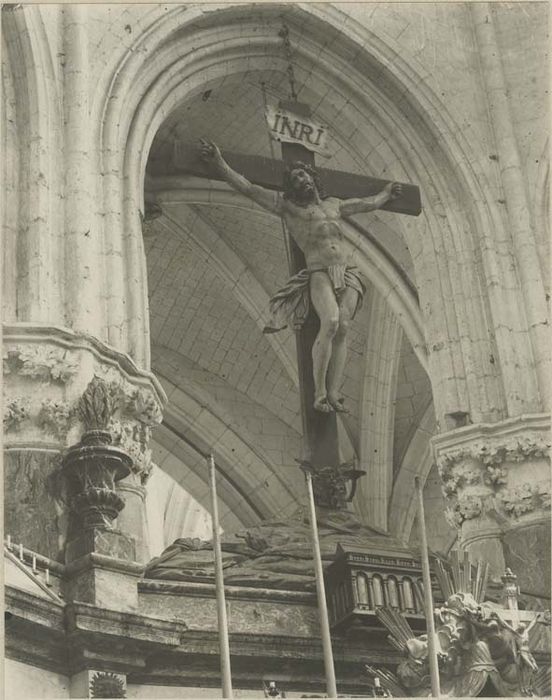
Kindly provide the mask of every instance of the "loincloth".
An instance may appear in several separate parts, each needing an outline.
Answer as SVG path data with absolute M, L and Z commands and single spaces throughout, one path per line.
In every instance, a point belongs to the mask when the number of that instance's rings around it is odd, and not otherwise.
M 363 275 L 356 266 L 335 265 L 328 267 L 313 269 L 304 269 L 291 277 L 285 286 L 281 289 L 270 299 L 269 306 L 270 316 L 263 330 L 264 333 L 275 333 L 287 327 L 293 330 L 300 330 L 303 326 L 310 310 L 310 275 L 314 272 L 322 271 L 327 273 L 333 287 L 337 302 L 346 288 L 352 288 L 359 294 L 353 317 L 361 306 L 366 289 Z

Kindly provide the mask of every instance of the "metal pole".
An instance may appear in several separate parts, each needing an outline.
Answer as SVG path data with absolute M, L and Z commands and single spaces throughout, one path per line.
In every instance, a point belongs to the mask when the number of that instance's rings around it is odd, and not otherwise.
M 420 480 L 417 476 L 415 479 L 415 485 L 418 497 L 418 503 L 419 509 L 418 514 L 421 544 L 422 575 L 424 587 L 424 593 L 427 627 L 429 664 L 430 672 L 432 697 L 440 698 L 440 684 L 437 654 L 432 592 L 426 531 L 422 489 Z
M 312 476 L 310 471 L 305 471 L 309 502 L 309 508 L 312 531 L 313 548 L 315 572 L 321 635 L 323 649 L 325 672 L 326 676 L 327 696 L 330 698 L 337 698 L 337 689 L 331 641 L 322 564 L 319 544 L 316 514 L 312 482 Z
M 216 490 L 215 462 L 212 453 L 209 458 L 210 483 L 211 489 L 213 545 L 215 564 L 216 590 L 218 625 L 221 662 L 222 698 L 233 698 L 228 631 L 227 615 L 225 599 L 221 547 L 220 542 L 218 507 Z

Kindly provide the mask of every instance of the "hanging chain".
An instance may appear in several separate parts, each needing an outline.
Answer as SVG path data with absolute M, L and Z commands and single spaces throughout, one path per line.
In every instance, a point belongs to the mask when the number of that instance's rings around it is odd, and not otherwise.
M 298 97 L 295 86 L 295 78 L 292 60 L 292 50 L 289 35 L 289 29 L 285 23 L 284 23 L 278 34 L 279 37 L 282 38 L 285 56 L 288 64 L 287 69 L 288 78 L 290 86 L 290 94 L 292 99 L 296 102 Z

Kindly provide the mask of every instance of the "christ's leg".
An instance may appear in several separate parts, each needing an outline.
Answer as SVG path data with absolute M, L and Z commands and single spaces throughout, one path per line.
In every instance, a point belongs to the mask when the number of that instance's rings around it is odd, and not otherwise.
M 339 412 L 349 412 L 343 405 L 343 400 L 340 393 L 347 355 L 347 334 L 350 322 L 354 314 L 358 301 L 358 291 L 348 287 L 342 294 L 339 303 L 339 325 L 333 341 L 332 352 L 327 374 L 327 389 L 328 401 L 332 408 Z
M 339 310 L 332 284 L 326 272 L 320 271 L 311 273 L 310 280 L 310 291 L 312 303 L 320 321 L 320 329 L 312 349 L 314 385 L 314 409 L 329 413 L 332 409 L 328 402 L 326 387 L 326 377 L 332 351 L 332 344 L 339 326 Z

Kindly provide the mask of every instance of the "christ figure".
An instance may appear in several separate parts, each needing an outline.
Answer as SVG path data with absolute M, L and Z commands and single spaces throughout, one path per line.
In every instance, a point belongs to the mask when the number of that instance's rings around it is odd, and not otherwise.
M 287 230 L 303 253 L 306 261 L 306 268 L 295 275 L 270 300 L 271 318 L 264 332 L 275 332 L 288 326 L 294 330 L 300 330 L 306 319 L 311 302 L 320 322 L 320 328 L 312 349 L 313 373 L 315 391 L 314 409 L 324 412 L 347 412 L 340 392 L 347 355 L 347 330 L 361 303 L 366 288 L 361 271 L 351 264 L 351 254 L 346 249 L 342 230 L 343 218 L 358 213 L 376 210 L 402 194 L 402 186 L 396 183 L 388 183 L 377 195 L 344 200 L 325 196 L 315 169 L 298 161 L 290 164 L 284 173 L 283 193 L 277 193 L 254 184 L 230 168 L 214 143 L 201 139 L 201 153 L 204 160 L 210 164 L 229 185 L 267 210 L 281 216 Z

